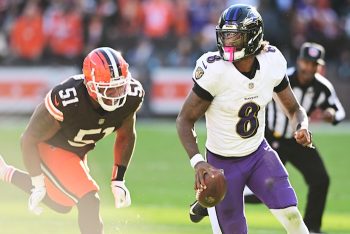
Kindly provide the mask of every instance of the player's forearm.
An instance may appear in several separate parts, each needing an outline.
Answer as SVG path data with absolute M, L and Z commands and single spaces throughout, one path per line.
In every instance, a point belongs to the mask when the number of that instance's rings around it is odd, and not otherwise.
M 115 142 L 114 151 L 114 164 L 112 169 L 112 173 L 111 180 L 114 181 L 123 181 L 124 179 L 124 175 L 127 169 L 127 167 L 131 159 L 133 153 L 136 140 L 136 133 L 126 136 L 120 135 L 122 136 L 118 136 Z
M 194 130 L 194 125 L 198 120 L 199 118 L 203 116 L 209 107 L 211 103 L 210 101 L 200 98 L 196 93 L 192 91 L 189 95 L 185 101 L 183 106 L 176 120 L 176 125 L 178 134 L 181 142 L 187 153 L 190 158 L 199 153 L 199 151 L 197 143 L 196 134 Z
M 292 126 L 294 130 L 303 129 L 308 129 L 309 121 L 308 122 L 308 117 L 306 113 L 304 108 L 300 106 L 294 113 L 291 117 L 291 120 Z
M 195 124 L 190 121 L 186 121 L 183 117 L 179 116 L 176 121 L 177 131 L 181 142 L 189 157 L 190 158 L 194 155 L 199 153 L 199 149 L 197 143 L 196 134 L 194 130 L 194 125 Z
M 131 159 L 134 149 L 136 141 L 136 133 L 134 133 L 127 136 L 118 136 L 114 147 L 114 165 L 121 165 L 127 167 Z
M 37 176 L 41 174 L 42 173 L 41 166 L 41 162 L 38 149 L 37 146 L 37 142 L 36 142 L 27 138 L 30 138 L 24 134 L 21 139 L 21 146 L 23 161 L 28 173 L 33 177 L 33 176 Z

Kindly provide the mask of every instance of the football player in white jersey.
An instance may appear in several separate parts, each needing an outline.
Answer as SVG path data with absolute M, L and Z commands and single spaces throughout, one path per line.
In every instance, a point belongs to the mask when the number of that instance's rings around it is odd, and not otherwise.
M 226 196 L 221 203 L 207 210 L 196 202 L 191 206 L 190 215 L 193 222 L 197 222 L 208 213 L 212 225 L 213 233 L 246 234 L 247 230 L 246 220 L 244 215 L 243 192 L 245 184 L 261 199 L 289 233 L 298 234 L 309 233 L 297 208 L 297 197 L 289 181 L 287 173 L 277 154 L 269 145 L 264 138 L 265 121 L 265 107 L 271 101 L 273 96 L 281 103 L 293 125 L 295 131 L 294 136 L 297 142 L 305 146 L 311 146 L 311 137 L 308 130 L 308 119 L 305 111 L 296 100 L 286 75 L 286 62 L 280 51 L 263 40 L 263 21 L 256 9 L 247 5 L 237 4 L 229 7 L 221 15 L 216 30 L 217 43 L 219 51 L 206 53 L 198 59 L 193 74 L 194 86 L 187 98 L 177 118 L 177 128 L 180 139 L 190 159 L 191 164 L 195 171 L 195 189 L 200 191 L 207 188 L 204 182 L 204 174 L 211 175 L 213 169 L 223 169 L 228 185 Z M 206 161 L 199 151 L 194 130 L 194 123 L 205 114 L 207 131 L 206 150 Z

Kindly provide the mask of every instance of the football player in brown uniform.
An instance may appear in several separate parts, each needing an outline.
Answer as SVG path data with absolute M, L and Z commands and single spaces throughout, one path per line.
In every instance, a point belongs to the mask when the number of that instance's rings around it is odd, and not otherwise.
M 141 84 L 132 78 L 128 68 L 128 64 L 119 52 L 107 47 L 101 47 L 90 52 L 85 59 L 83 65 L 83 74 L 74 76 L 59 84 L 49 91 L 42 103 L 37 106 L 21 139 L 21 146 L 26 173 L 7 164 L 0 155 L 0 179 L 13 184 L 30 194 L 28 205 L 29 210 L 37 214 L 41 213 L 40 202 L 61 213 L 69 212 L 75 204 L 78 210 L 78 221 L 81 233 L 98 234 L 103 233 L 103 223 L 100 216 L 100 200 L 98 194 L 99 187 L 90 175 L 87 163 L 87 153 L 95 147 L 96 142 L 113 132 L 117 132 L 114 147 L 114 162 L 112 173 L 111 186 L 117 208 L 126 207 L 131 204 L 130 194 L 125 184 L 124 175 L 133 153 L 136 140 L 136 132 L 135 127 L 136 113 L 142 104 L 144 92 Z

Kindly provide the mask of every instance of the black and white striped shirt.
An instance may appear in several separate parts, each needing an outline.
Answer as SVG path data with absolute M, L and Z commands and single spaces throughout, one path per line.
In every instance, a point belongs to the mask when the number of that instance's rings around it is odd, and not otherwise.
M 296 78 L 297 74 L 295 67 L 288 69 L 287 74 L 289 76 L 291 88 L 293 89 L 295 95 L 301 106 L 303 106 L 306 111 L 308 116 L 317 108 L 324 110 L 330 107 L 336 111 L 335 118 L 333 124 L 336 124 L 341 121 L 345 118 L 345 113 L 344 109 L 337 96 L 333 86 L 327 79 L 320 74 L 316 73 L 314 78 L 310 85 L 305 87 L 301 86 Z M 270 131 L 272 131 L 275 137 L 291 138 L 295 130 L 291 126 L 287 117 L 284 113 L 280 106 L 274 101 L 273 101 L 268 104 L 266 114 L 266 125 Z

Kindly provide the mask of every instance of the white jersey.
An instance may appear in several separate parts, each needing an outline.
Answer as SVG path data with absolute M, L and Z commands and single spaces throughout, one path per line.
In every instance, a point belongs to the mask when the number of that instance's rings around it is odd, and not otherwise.
M 255 151 L 259 146 L 264 138 L 265 120 L 265 107 L 271 101 L 274 87 L 278 86 L 286 75 L 287 64 L 285 59 L 279 50 L 273 46 L 269 46 L 268 51 L 264 51 L 256 56 L 260 67 L 257 71 L 253 80 L 248 78 L 238 71 L 232 63 L 220 59 L 219 52 L 208 52 L 201 56 L 197 61 L 193 74 L 195 82 L 203 89 L 210 93 L 213 98 L 212 102 L 205 114 L 206 120 L 207 136 L 206 145 L 207 149 L 216 154 L 229 157 L 239 157 L 246 156 Z

